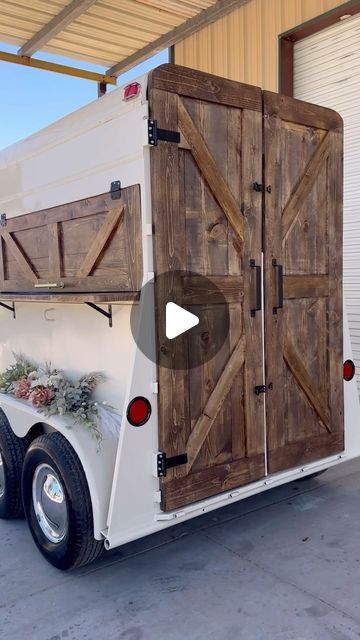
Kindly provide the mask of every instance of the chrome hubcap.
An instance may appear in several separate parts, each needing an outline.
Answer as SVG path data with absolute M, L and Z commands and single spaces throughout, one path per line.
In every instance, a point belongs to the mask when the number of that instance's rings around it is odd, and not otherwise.
M 49 541 L 55 544 L 60 543 L 65 537 L 68 530 L 68 513 L 65 493 L 61 482 L 55 471 L 48 464 L 41 464 L 36 468 L 33 479 L 32 490 L 33 507 L 37 520 L 42 531 Z
M 0 498 L 3 497 L 3 496 L 5 492 L 5 471 L 3 458 L 0 450 Z

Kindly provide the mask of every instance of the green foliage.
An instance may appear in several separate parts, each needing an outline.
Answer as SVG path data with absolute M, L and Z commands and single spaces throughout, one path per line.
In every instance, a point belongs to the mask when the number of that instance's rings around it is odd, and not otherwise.
M 0 376 L 0 392 L 5 393 L 10 393 L 14 390 L 14 386 L 20 379 L 25 378 L 33 371 L 34 365 L 23 357 L 21 354 L 14 354 L 15 360 L 15 364 L 9 366 Z
M 7 368 L 0 376 L 0 392 L 12 394 L 19 398 L 30 401 L 40 412 L 46 416 L 71 414 L 76 424 L 82 425 L 100 442 L 102 438 L 97 419 L 98 403 L 93 401 L 91 397 L 97 386 L 105 381 L 104 375 L 96 371 L 83 376 L 74 382 L 68 379 L 62 372 L 51 368 L 49 362 L 40 367 L 35 365 L 21 356 L 13 354 L 17 362 Z M 106 408 L 113 410 L 107 404 Z

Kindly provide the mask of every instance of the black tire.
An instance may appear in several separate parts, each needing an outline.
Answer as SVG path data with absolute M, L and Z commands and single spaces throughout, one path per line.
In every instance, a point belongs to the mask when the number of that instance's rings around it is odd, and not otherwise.
M 0 409 L 0 450 L 2 466 L 3 487 L 0 490 L 0 519 L 13 519 L 23 517 L 22 499 L 21 492 L 21 478 L 23 463 L 26 451 L 26 442 L 14 434 L 4 412 Z
M 32 443 L 27 452 L 24 461 L 22 479 L 24 509 L 29 528 L 37 547 L 50 564 L 61 570 L 66 570 L 85 565 L 95 560 L 101 553 L 103 549 L 103 542 L 94 539 L 92 505 L 87 482 L 81 463 L 76 453 L 68 441 L 58 432 L 42 435 Z M 34 474 L 40 465 L 49 465 L 56 473 L 63 487 L 67 508 L 67 519 L 68 523 L 66 535 L 62 540 L 55 543 L 49 540 L 43 531 L 36 517 L 33 504 L 32 489 Z

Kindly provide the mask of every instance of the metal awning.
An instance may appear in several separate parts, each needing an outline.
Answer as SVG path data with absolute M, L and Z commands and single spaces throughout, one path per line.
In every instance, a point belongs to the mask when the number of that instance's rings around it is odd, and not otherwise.
M 45 63 L 32 57 L 38 50 L 107 67 L 105 75 L 77 70 L 70 74 L 98 81 L 115 83 L 117 76 L 157 52 L 169 47 L 245 3 L 248 0 L 71 0 L 30 0 L 0 0 L 0 41 L 18 46 L 18 54 L 0 53 L 0 60 L 44 68 L 69 74 L 71 67 L 63 67 L 49 62 Z

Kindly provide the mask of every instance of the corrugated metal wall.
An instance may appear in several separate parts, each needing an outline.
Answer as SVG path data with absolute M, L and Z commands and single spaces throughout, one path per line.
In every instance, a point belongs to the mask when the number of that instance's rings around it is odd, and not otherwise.
M 344 118 L 344 287 L 354 360 L 356 365 L 358 389 L 360 393 L 360 218 L 359 214 L 360 190 L 360 67 L 360 15 L 356 15 L 327 29 L 301 40 L 295 44 L 294 57 L 294 95 L 302 99 L 336 109 Z
M 278 35 L 302 23 L 343 4 L 343 0 L 252 0 L 246 5 L 175 46 L 175 63 L 180 64 L 240 81 L 260 86 L 265 89 L 278 91 Z

